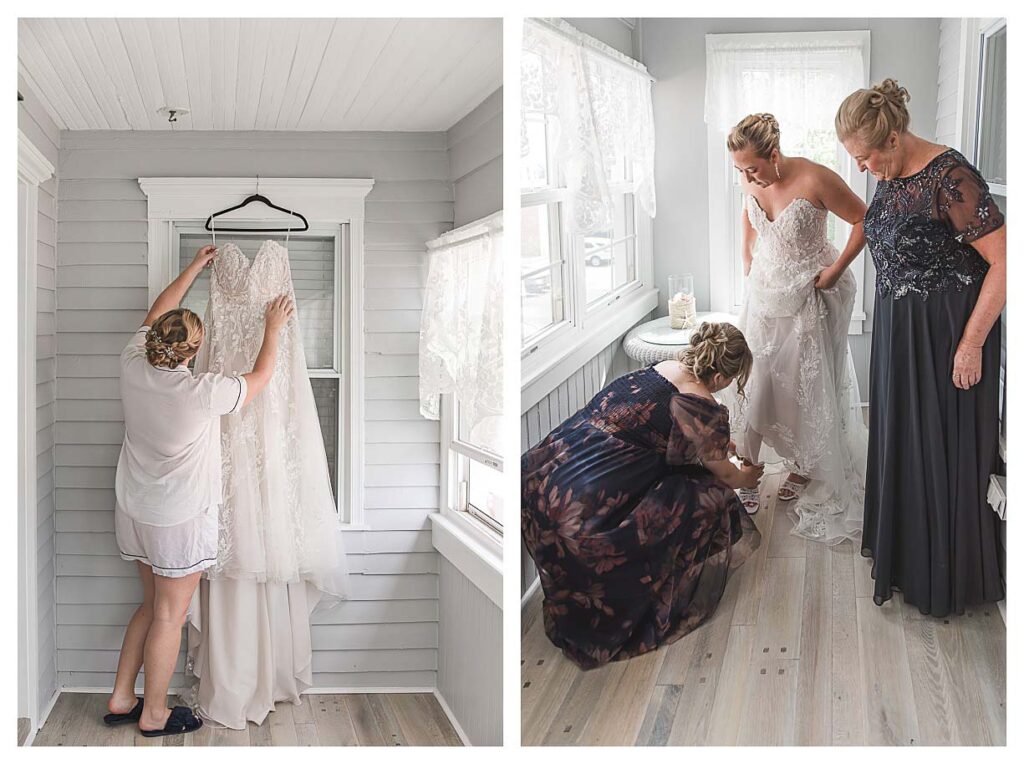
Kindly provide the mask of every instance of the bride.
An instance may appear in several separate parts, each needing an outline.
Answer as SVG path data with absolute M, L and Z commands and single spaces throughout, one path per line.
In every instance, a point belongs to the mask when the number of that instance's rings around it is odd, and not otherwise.
M 727 142 L 736 169 L 740 172 L 745 199 L 741 216 L 743 257 L 746 284 L 739 323 L 755 358 L 745 397 L 729 395 L 739 454 L 756 464 L 764 446 L 768 461 L 782 461 L 790 471 L 778 493 L 778 500 L 792 507 L 798 535 L 832 543 L 859 536 L 863 517 L 863 494 L 867 433 L 861 415 L 847 336 L 857 286 L 847 268 L 865 245 L 863 222 L 866 206 L 835 172 L 806 158 L 782 155 L 779 124 L 771 114 L 749 114 L 730 131 Z M 848 222 L 853 229 L 841 256 L 827 239 L 827 218 L 829 211 Z M 740 493 L 747 512 L 757 512 L 760 500 L 756 489 Z

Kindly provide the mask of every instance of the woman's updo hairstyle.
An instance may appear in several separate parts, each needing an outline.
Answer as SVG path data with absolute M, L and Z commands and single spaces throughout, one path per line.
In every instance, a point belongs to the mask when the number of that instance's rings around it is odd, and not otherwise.
M 750 148 L 762 159 L 769 159 L 773 151 L 780 148 L 780 127 L 775 117 L 769 113 L 758 113 L 746 116 L 736 125 L 732 129 L 727 138 L 727 147 L 730 152 L 734 152 Z
M 679 354 L 679 360 L 683 367 L 695 377 L 706 385 L 717 372 L 726 378 L 735 378 L 739 395 L 743 396 L 745 385 L 749 377 L 753 362 L 753 356 L 741 331 L 729 323 L 709 323 L 701 324 L 691 336 L 689 346 Z
M 882 148 L 892 132 L 903 133 L 909 128 L 910 115 L 906 105 L 910 100 L 910 93 L 894 79 L 888 77 L 880 84 L 870 88 L 858 89 L 845 98 L 839 108 L 835 118 L 835 129 L 841 143 L 852 137 L 860 138 L 870 148 Z
M 145 346 L 147 358 L 151 365 L 158 368 L 175 368 L 195 355 L 202 343 L 204 331 L 201 319 L 193 312 L 185 308 L 178 308 L 165 313 L 155 320 L 147 333 Z

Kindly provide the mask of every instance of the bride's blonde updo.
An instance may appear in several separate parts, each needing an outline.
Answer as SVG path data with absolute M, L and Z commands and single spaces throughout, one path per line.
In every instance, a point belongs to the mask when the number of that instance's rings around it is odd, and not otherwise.
M 185 308 L 178 308 L 165 313 L 155 320 L 147 333 L 145 346 L 147 358 L 151 365 L 158 368 L 175 368 L 195 355 L 202 342 L 204 331 L 201 319 L 193 312 Z
M 741 331 L 729 323 L 709 323 L 701 324 L 691 336 L 689 346 L 679 354 L 678 360 L 688 372 L 705 384 L 717 373 L 728 379 L 735 378 L 739 395 L 743 395 L 745 385 L 749 377 L 753 362 L 753 356 Z
M 753 149 L 757 156 L 763 159 L 769 159 L 773 151 L 780 148 L 780 130 L 779 123 L 771 113 L 758 113 L 746 116 L 736 125 L 732 129 L 727 138 L 727 147 L 730 152 L 740 151 L 749 148 Z
M 892 132 L 903 133 L 909 128 L 910 115 L 906 105 L 910 99 L 910 93 L 894 79 L 888 77 L 881 84 L 857 90 L 847 96 L 841 104 L 835 118 L 835 129 L 840 142 L 855 137 L 863 141 L 870 148 L 881 148 Z

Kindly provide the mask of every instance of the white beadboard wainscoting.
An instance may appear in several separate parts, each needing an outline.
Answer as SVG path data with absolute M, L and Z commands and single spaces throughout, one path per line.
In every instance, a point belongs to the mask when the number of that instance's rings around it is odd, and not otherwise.
M 55 496 L 54 453 L 57 388 L 56 260 L 58 173 L 35 186 L 36 195 L 35 236 L 35 336 L 26 338 L 29 350 L 34 352 L 35 412 L 23 412 L 28 417 L 27 426 L 34 429 L 35 455 L 27 455 L 33 462 L 35 511 L 29 511 L 27 519 L 35 518 L 35 640 L 37 647 L 37 661 L 29 681 L 34 682 L 33 709 L 19 708 L 19 717 L 29 713 L 34 720 L 44 720 L 55 699 L 58 689 L 56 653 L 56 553 L 54 519 Z M 53 167 L 57 167 L 61 136 L 57 125 L 43 107 L 36 92 L 19 76 L 18 89 L 24 99 L 18 107 L 18 128 L 28 141 Z
M 417 344 L 425 260 L 424 243 L 453 226 L 453 198 L 444 133 L 152 133 L 66 132 L 62 134 L 57 291 L 57 431 L 56 444 L 57 656 L 60 684 L 68 688 L 104 688 L 112 684 L 123 629 L 142 593 L 132 565 L 119 559 L 113 535 L 113 475 L 124 430 L 118 391 L 118 353 L 147 311 L 147 206 L 137 178 L 163 176 L 213 176 L 364 177 L 376 180 L 365 206 L 365 520 L 370 530 L 345 534 L 353 578 L 353 599 L 313 619 L 314 681 L 321 688 L 434 689 L 438 664 L 438 556 L 431 545 L 428 517 L 438 506 L 439 426 L 417 415 Z

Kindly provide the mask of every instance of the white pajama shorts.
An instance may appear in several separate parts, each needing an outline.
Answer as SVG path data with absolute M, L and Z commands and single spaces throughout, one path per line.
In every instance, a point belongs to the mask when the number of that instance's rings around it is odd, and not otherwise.
M 158 526 L 136 521 L 125 513 L 120 506 L 115 506 L 115 532 L 117 545 L 122 559 L 141 562 L 151 567 L 154 574 L 172 578 L 183 577 L 206 569 L 216 562 L 218 539 L 218 518 L 219 506 L 215 505 L 203 511 L 186 521 L 170 526 Z

